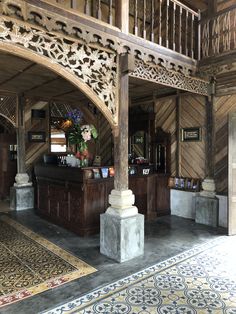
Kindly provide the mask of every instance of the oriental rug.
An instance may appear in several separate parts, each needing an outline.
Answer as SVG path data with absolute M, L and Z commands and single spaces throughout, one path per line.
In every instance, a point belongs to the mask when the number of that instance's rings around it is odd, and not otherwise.
M 71 313 L 94 314 L 149 314 L 153 313 L 168 314 L 201 314 L 206 313 L 217 314 L 221 313 L 228 314 L 236 314 L 236 238 L 220 236 L 217 240 L 204 244 L 166 260 L 146 269 L 87 294 L 75 300 L 57 307 L 44 313 L 51 314 L 66 314 Z
M 26 298 L 42 292 L 59 286 L 73 280 L 92 273 L 97 270 L 84 262 L 25 227 L 5 215 L 0 217 L 0 307 Z

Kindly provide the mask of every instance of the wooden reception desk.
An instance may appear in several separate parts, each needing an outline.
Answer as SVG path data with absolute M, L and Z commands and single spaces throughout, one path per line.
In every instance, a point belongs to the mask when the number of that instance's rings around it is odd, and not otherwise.
M 114 184 L 114 177 L 102 178 L 102 171 L 105 167 L 82 168 L 68 167 L 62 167 L 54 165 L 44 164 L 37 164 L 34 169 L 36 180 L 36 210 L 39 215 L 80 235 L 85 236 L 99 232 L 100 218 L 100 214 L 105 212 L 109 206 L 108 201 L 108 196 L 113 188 Z M 148 175 L 146 170 L 144 175 L 142 171 L 129 176 L 129 187 L 135 195 L 135 203 L 140 213 L 145 215 L 146 219 L 154 219 L 158 216 L 165 215 L 170 213 L 170 192 L 167 186 L 169 175 L 154 173 Z

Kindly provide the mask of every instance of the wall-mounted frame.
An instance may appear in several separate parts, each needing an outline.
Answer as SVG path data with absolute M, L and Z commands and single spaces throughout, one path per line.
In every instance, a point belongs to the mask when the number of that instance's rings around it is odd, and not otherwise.
M 46 133 L 41 131 L 38 132 L 34 131 L 35 132 L 31 131 L 29 132 L 28 133 L 28 138 L 29 142 L 45 142 L 46 140 Z
M 202 131 L 201 127 L 194 127 L 190 128 L 182 128 L 181 131 L 181 141 L 185 142 L 196 141 L 201 141 L 202 139 Z
M 31 117 L 34 118 L 44 119 L 46 116 L 46 111 L 41 109 L 32 109 L 31 112 Z

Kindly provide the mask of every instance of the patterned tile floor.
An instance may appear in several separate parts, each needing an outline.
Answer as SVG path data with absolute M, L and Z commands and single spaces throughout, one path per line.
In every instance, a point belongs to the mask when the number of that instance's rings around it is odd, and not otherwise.
M 100 254 L 99 249 L 99 235 L 92 236 L 83 238 L 60 227 L 50 223 L 36 215 L 33 210 L 18 211 L 9 212 L 7 215 L 13 219 L 66 251 L 70 252 L 75 256 L 96 268 L 98 271 L 86 276 L 71 281 L 54 289 L 50 289 L 18 302 L 0 308 L 0 314 L 36 314 L 54 308 L 58 305 L 65 304 L 91 292 L 99 287 L 103 287 L 113 282 L 118 281 L 130 275 L 157 263 L 164 261 L 180 253 L 218 238 L 225 234 L 225 230 L 218 229 L 198 224 L 191 220 L 175 216 L 166 216 L 160 217 L 154 221 L 145 223 L 145 253 L 141 256 L 127 262 L 120 264 Z
M 223 237 L 202 245 L 173 257 L 135 274 L 113 283 L 77 299 L 44 313 L 51 314 L 66 314 L 70 313 L 93 314 L 149 314 L 153 313 L 168 314 L 187 314 L 208 313 L 217 314 L 221 313 L 228 314 L 236 314 L 236 237 Z
M 5 215 L 0 217 L 0 307 L 29 297 L 46 290 L 54 288 L 73 280 L 92 273 L 96 271 L 95 269 L 52 243 L 41 237 Z

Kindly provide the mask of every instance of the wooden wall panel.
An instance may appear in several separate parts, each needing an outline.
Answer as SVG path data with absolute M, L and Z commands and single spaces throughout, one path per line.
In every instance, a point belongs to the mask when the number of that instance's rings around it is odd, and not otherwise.
M 98 114 L 98 136 L 97 151 L 97 155 L 101 156 L 102 165 L 109 165 L 113 163 L 113 137 L 112 133 L 111 128 L 108 122 L 102 114 Z
M 216 188 L 217 192 L 223 194 L 227 194 L 228 190 L 228 113 L 236 111 L 236 95 L 227 95 L 229 96 L 215 97 L 215 105 L 216 127 L 216 135 L 215 158 L 215 172 Z
M 201 178 L 205 177 L 205 122 L 206 117 L 205 102 L 205 97 L 194 95 L 189 95 L 187 96 L 182 96 L 180 100 L 180 121 L 179 119 L 180 128 L 197 127 L 201 127 L 202 131 L 202 140 L 198 142 L 179 142 L 179 147 L 180 151 L 179 156 L 179 175 L 186 177 Z M 162 127 L 164 131 L 171 133 L 171 175 L 176 176 L 176 164 L 177 160 L 176 155 L 177 144 L 178 144 L 176 136 L 176 98 L 164 98 L 166 99 L 156 101 L 155 106 L 156 119 L 155 124 L 156 127 Z
M 194 95 L 189 95 L 181 98 L 180 109 L 180 128 L 201 127 L 202 131 L 202 140 L 195 142 L 180 142 L 180 175 L 184 177 L 203 178 L 205 177 L 205 127 L 206 119 L 205 98 L 200 96 Z
M 155 128 L 160 127 L 166 132 L 172 133 L 171 134 L 171 174 L 173 177 L 176 173 L 176 146 L 177 142 L 176 137 L 176 99 L 174 98 L 165 98 L 167 99 L 157 100 L 155 103 L 155 111 L 156 115 L 155 120 Z

